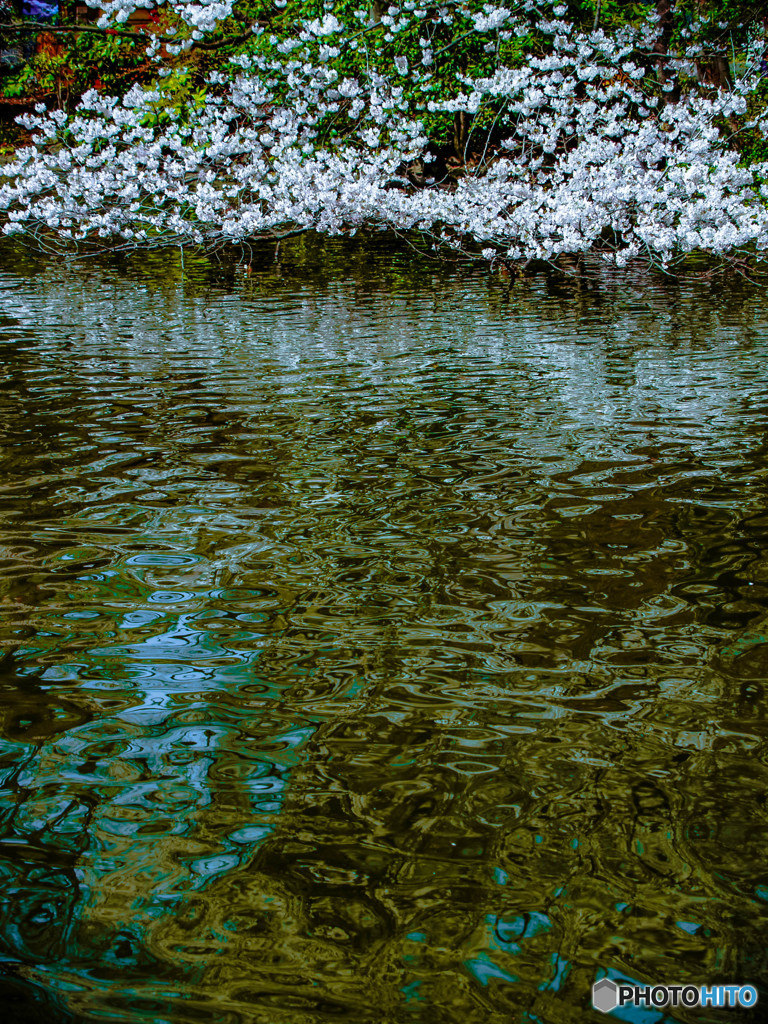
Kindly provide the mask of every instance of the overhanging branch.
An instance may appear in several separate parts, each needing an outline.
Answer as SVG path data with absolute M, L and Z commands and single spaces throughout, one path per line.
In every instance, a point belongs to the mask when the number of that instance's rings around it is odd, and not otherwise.
M 56 26 L 43 22 L 21 22 L 17 23 L 0 23 L 0 34 L 7 33 L 29 32 L 38 33 L 91 33 L 106 36 L 114 36 L 134 38 L 147 34 L 143 32 L 122 30 L 107 28 L 103 29 L 97 26 L 85 25 L 64 25 Z
M 103 28 L 91 25 L 51 25 L 45 22 L 30 22 L 4 23 L 0 22 L 0 35 L 18 33 L 36 33 L 75 34 L 86 33 L 95 34 L 105 37 L 117 37 L 131 39 L 154 39 L 163 44 L 177 45 L 185 41 L 177 36 L 164 35 L 141 28 L 133 30 L 122 30 L 111 28 Z M 253 35 L 253 30 L 250 26 L 247 30 L 239 34 L 208 42 L 192 41 L 192 48 L 204 50 L 214 50 L 243 43 Z

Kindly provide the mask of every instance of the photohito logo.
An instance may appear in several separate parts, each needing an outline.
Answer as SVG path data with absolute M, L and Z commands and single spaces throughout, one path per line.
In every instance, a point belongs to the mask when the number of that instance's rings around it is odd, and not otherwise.
M 641 985 L 617 983 L 605 978 L 592 985 L 592 999 L 594 1008 L 603 1013 L 609 1013 L 617 1007 L 637 1006 L 661 1008 L 669 1006 L 733 1008 L 754 1006 L 758 999 L 756 988 L 751 985 L 684 986 L 680 985 Z

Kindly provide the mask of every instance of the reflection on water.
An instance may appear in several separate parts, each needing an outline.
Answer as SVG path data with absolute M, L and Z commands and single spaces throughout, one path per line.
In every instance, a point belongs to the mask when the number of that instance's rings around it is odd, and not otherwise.
M 199 264 L 182 280 L 175 260 L 71 269 L 26 265 L 9 249 L 0 276 L 0 652 L 0 879 L 0 968 L 11 1021 L 309 1024 L 337 1021 L 472 1024 L 593 1020 L 588 990 L 598 975 L 671 983 L 755 982 L 766 979 L 766 670 L 768 666 L 767 303 L 757 290 L 722 296 L 710 287 L 626 276 L 579 285 L 540 276 L 510 291 L 498 279 L 328 248 L 316 274 L 310 249 L 298 244 L 285 263 L 241 271 Z M 675 1011 L 675 1020 L 719 1021 L 717 1011 Z M 625 1020 L 672 1020 L 655 1011 Z

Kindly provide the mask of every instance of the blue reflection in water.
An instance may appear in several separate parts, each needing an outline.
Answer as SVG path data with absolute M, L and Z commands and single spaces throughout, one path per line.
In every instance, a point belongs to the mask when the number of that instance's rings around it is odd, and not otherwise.
M 511 983 L 519 981 L 518 977 L 504 970 L 492 960 L 489 954 L 481 952 L 475 958 L 464 961 L 465 965 L 472 975 L 484 986 L 488 985 L 491 979 L 497 979 Z
M 21 834 L 36 848 L 74 853 L 62 872 L 48 871 L 43 898 L 28 861 L 18 857 L 0 866 L 6 893 L 27 889 L 30 911 L 25 920 L 14 897 L 5 900 L 4 959 L 31 961 L 46 975 L 43 985 L 67 1006 L 71 995 L 101 962 L 136 970 L 153 960 L 151 930 L 161 918 L 179 914 L 194 894 L 247 864 L 275 829 L 292 769 L 300 762 L 315 725 L 275 728 L 273 718 L 266 723 L 261 747 L 254 737 L 254 721 L 281 693 L 254 674 L 261 651 L 236 648 L 242 638 L 254 642 L 255 633 L 228 632 L 224 643 L 213 632 L 201 630 L 206 612 L 185 612 L 168 621 L 163 610 L 135 609 L 118 621 L 118 635 L 163 624 L 165 630 L 128 643 L 92 646 L 88 653 L 94 664 L 111 666 L 116 680 L 126 676 L 132 681 L 127 701 L 123 683 L 98 680 L 90 691 L 100 709 L 108 706 L 110 693 L 122 698 L 123 708 L 85 723 L 36 746 L 26 745 L 26 761 L 14 779 L 19 798 L 13 817 L 6 824 L 6 845 Z M 258 682 L 259 704 L 249 710 L 249 734 L 244 748 L 239 711 L 225 708 L 225 697 Z M 58 941 L 43 959 L 29 936 L 36 926 L 58 932 Z M 237 827 L 222 830 L 217 797 L 238 801 Z M 85 781 L 93 785 L 93 800 L 68 799 L 67 793 L 81 793 Z M 20 662 L 39 653 L 32 643 L 17 652 Z M 159 977 L 153 991 L 171 997 Z M 56 680 L 65 672 L 60 664 L 49 674 Z M 220 953 L 228 937 L 218 935 Z
M 552 953 L 550 961 L 552 969 L 552 974 L 550 978 L 539 986 L 539 991 L 551 991 L 556 992 L 560 990 L 566 982 L 570 969 L 571 964 L 557 953 Z
M 424 1003 L 424 997 L 419 991 L 422 981 L 416 980 L 400 988 L 406 1003 Z
M 694 935 L 701 927 L 701 925 L 695 922 L 683 921 L 675 921 L 676 926 L 689 934 Z
M 493 978 L 512 983 L 519 980 L 517 976 L 501 966 L 498 961 L 506 956 L 517 956 L 523 951 L 522 941 L 550 932 L 552 925 L 549 918 L 545 913 L 534 912 L 514 916 L 494 915 L 490 914 L 485 916 L 483 944 L 485 948 L 474 957 L 464 961 L 465 968 L 484 986 Z M 557 989 L 567 974 L 568 964 L 555 955 L 552 962 L 554 969 L 553 977 L 540 985 L 539 989 Z

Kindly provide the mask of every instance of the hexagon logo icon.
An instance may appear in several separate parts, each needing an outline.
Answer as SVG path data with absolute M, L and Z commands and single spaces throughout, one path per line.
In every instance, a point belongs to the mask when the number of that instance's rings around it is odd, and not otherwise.
M 594 1008 L 603 1013 L 607 1013 L 614 1009 L 618 1004 L 618 990 L 616 984 L 608 979 L 605 978 L 593 984 L 592 991 L 592 1000 Z

